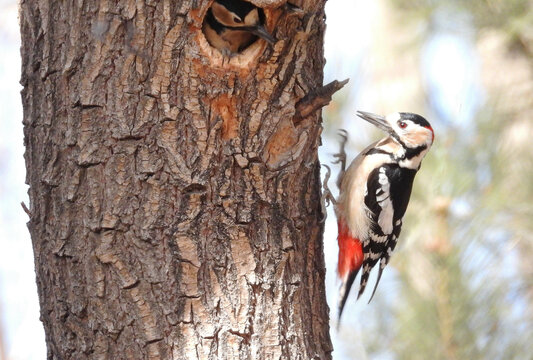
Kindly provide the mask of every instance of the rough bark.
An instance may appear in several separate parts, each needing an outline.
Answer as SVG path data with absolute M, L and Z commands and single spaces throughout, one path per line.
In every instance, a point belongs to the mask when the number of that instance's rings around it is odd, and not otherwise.
M 296 103 L 322 84 L 323 64 L 324 0 L 303 0 L 301 13 L 288 13 L 279 1 L 257 1 L 266 8 L 267 26 L 279 40 L 272 48 L 261 41 L 229 60 L 208 45 L 201 31 L 203 16 L 210 5 L 208 1 L 73 1 L 41 0 L 21 3 L 23 105 L 30 221 L 42 318 L 50 359 L 329 359 L 331 351 L 327 305 L 325 300 L 318 151 L 321 128 L 320 111 L 314 111 L 294 121 Z

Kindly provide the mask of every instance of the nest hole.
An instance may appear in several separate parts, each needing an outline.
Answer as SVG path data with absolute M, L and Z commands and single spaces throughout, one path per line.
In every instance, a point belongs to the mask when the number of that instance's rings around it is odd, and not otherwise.
M 241 0 L 215 0 L 206 13 L 202 27 L 202 32 L 210 46 L 216 49 L 224 56 L 230 57 L 241 54 L 258 42 L 263 41 L 273 44 L 276 40 L 267 30 L 265 26 L 266 22 L 265 11 L 261 8 L 256 6 L 249 2 Z

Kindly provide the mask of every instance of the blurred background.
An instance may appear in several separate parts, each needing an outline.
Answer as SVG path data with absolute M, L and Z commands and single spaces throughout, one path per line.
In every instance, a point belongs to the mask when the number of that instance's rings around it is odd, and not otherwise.
M 329 210 L 324 239 L 327 270 L 327 294 L 331 312 L 331 332 L 335 359 L 532 359 L 533 355 L 533 145 L 533 41 L 533 0 L 373 0 L 329 0 L 326 7 L 327 18 L 325 83 L 350 77 L 350 82 L 324 111 L 323 145 L 320 149 L 321 162 L 331 165 L 338 148 L 338 129 L 345 128 L 350 135 L 347 151 L 349 161 L 372 141 L 384 135 L 354 115 L 356 110 L 386 114 L 398 111 L 416 112 L 426 117 L 436 131 L 436 140 L 417 177 L 399 243 L 371 304 L 367 305 L 369 293 L 356 303 L 354 293 L 348 300 L 341 325 L 337 331 L 336 226 L 332 206 Z M 20 205 L 21 200 L 27 202 L 20 93 L 20 45 L 16 1 L 0 0 L 0 360 L 44 359 L 46 355 L 35 284 L 31 243 L 26 226 L 27 217 Z M 333 164 L 332 191 L 337 168 Z
M 324 146 L 319 149 L 322 163 L 331 164 L 338 149 L 338 128 L 345 128 L 350 134 L 348 158 L 352 159 L 370 142 L 384 135 L 355 115 L 356 110 L 386 114 L 398 111 L 416 112 L 427 118 L 435 128 L 436 140 L 415 180 L 414 189 L 398 245 L 371 304 L 367 305 L 370 291 L 356 303 L 354 290 L 348 300 L 340 328 L 336 330 L 338 283 L 335 270 L 337 258 L 336 222 L 330 206 L 325 235 L 328 303 L 331 309 L 331 330 L 336 359 L 533 359 L 533 0 L 476 0 L 466 1 L 402 0 L 350 1 L 330 0 L 326 7 L 327 18 L 325 82 L 350 77 L 349 87 L 341 91 L 324 113 Z M 369 280 L 373 287 L 378 271 Z

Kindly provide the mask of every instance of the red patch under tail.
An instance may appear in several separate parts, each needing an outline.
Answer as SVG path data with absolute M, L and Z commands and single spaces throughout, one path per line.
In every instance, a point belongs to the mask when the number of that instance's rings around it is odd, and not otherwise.
M 342 284 L 339 290 L 338 309 L 338 325 L 340 325 L 340 319 L 351 287 L 363 262 L 363 256 L 362 245 L 359 239 L 352 237 L 343 219 L 339 219 L 338 224 L 338 242 L 339 246 L 338 269 L 338 274 L 342 281 Z
M 342 219 L 338 221 L 338 243 L 339 247 L 338 264 L 338 274 L 341 279 L 344 279 L 346 275 L 354 271 L 358 271 L 362 264 L 363 260 L 363 254 L 362 245 L 360 240 L 351 236 L 347 227 Z

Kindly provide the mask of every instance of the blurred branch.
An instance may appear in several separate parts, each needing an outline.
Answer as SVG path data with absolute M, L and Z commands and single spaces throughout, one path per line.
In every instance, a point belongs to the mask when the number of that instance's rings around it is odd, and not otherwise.
M 28 208 L 24 202 L 21 202 L 21 205 L 24 211 L 30 218 L 31 220 L 32 215 L 31 211 Z

